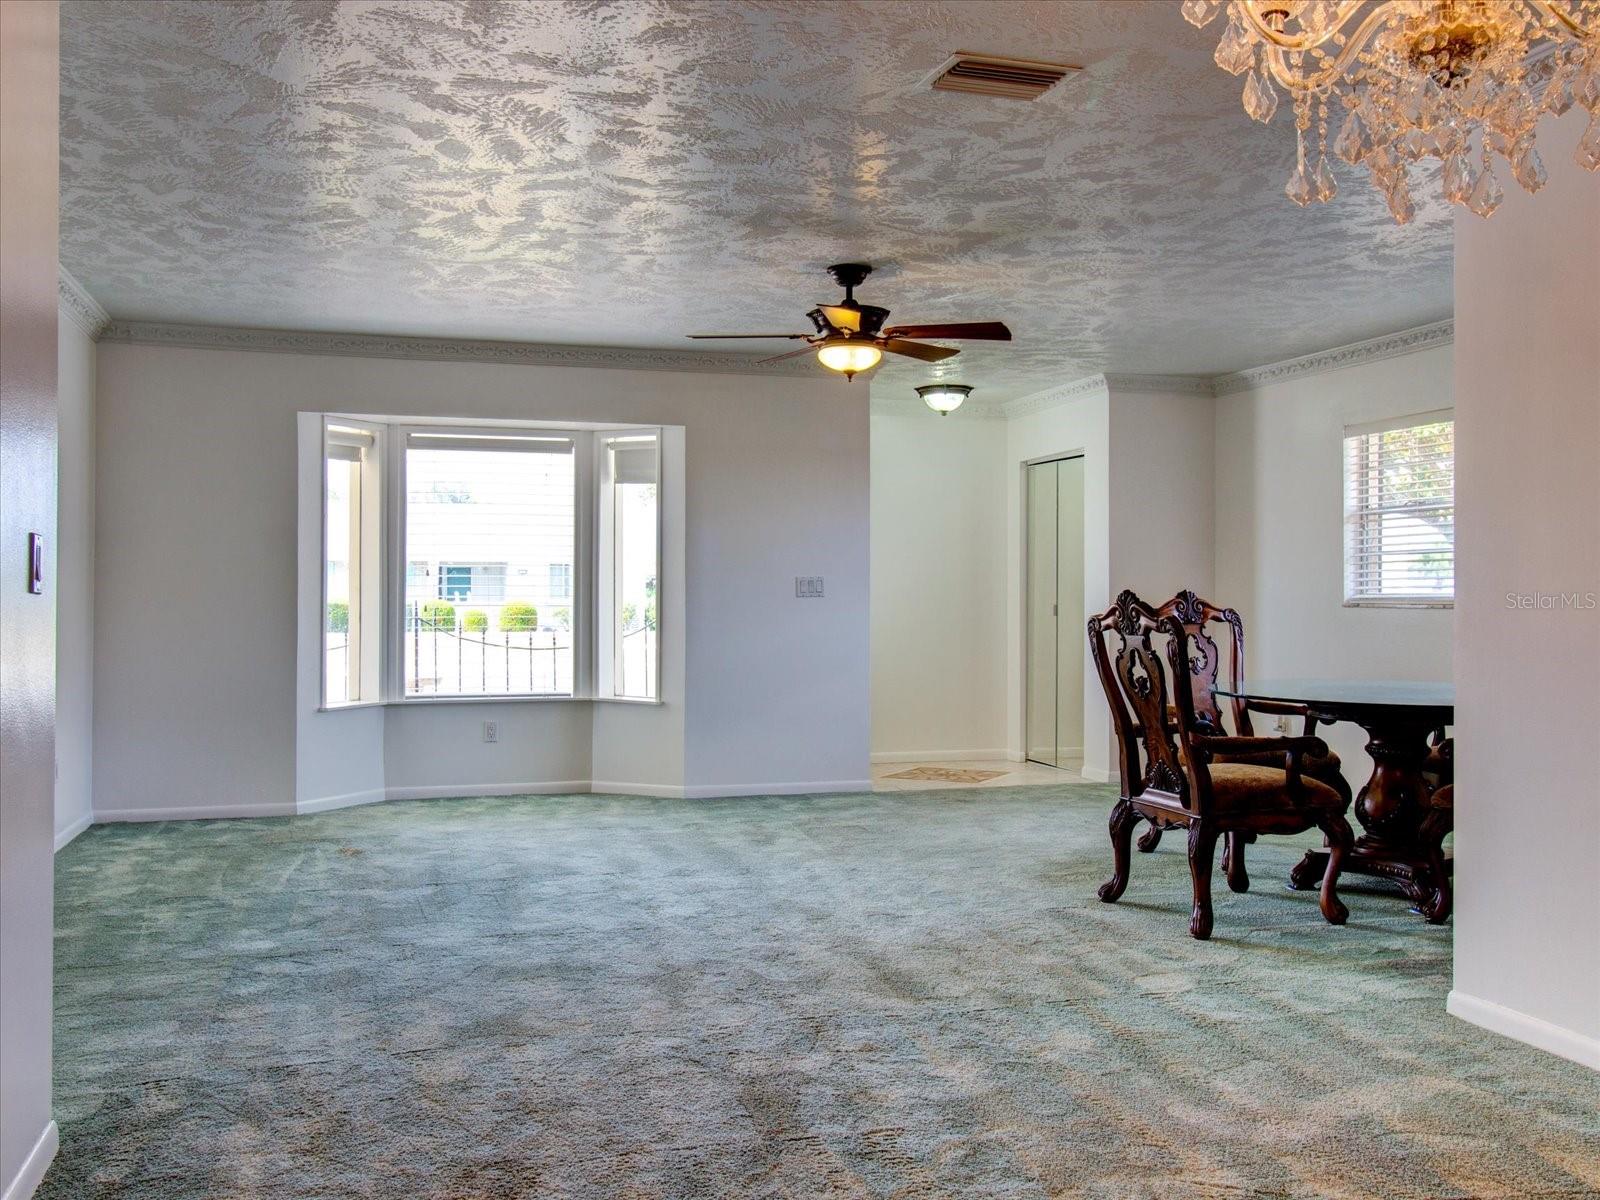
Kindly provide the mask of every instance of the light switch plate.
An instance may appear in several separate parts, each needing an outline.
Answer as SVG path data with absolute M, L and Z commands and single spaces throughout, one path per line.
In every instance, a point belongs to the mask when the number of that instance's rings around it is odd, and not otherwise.
M 797 598 L 822 598 L 824 594 L 824 581 L 822 576 L 800 576 L 795 578 L 795 594 Z

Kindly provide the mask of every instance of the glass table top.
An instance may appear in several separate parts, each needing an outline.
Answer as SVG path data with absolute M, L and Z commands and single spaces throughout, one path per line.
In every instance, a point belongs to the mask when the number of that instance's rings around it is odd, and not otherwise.
M 1245 681 L 1237 690 L 1221 682 L 1216 689 L 1219 694 L 1252 699 L 1304 704 L 1313 704 L 1453 708 L 1454 690 L 1452 682 L 1390 680 L 1261 679 Z

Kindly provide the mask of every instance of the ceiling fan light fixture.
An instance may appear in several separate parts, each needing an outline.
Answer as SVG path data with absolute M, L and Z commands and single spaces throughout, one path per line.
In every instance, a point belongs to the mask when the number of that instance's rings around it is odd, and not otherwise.
M 842 373 L 849 379 L 859 372 L 870 369 L 878 364 L 883 356 L 880 347 L 868 342 L 845 338 L 826 341 L 818 347 L 817 358 L 824 367 Z
M 973 389 L 970 385 L 935 383 L 914 388 L 918 395 L 931 410 L 945 417 L 961 406 Z

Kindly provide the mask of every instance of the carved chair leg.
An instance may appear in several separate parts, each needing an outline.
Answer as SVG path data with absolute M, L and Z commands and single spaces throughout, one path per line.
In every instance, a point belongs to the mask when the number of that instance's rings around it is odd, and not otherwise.
M 1193 887 L 1193 906 L 1190 927 L 1191 936 L 1204 941 L 1210 937 L 1213 925 L 1213 914 L 1211 894 L 1211 878 L 1218 831 L 1206 821 L 1196 820 L 1189 825 L 1188 850 Z
M 1224 835 L 1223 842 L 1222 869 L 1230 889 L 1237 893 L 1246 893 L 1249 888 L 1249 880 L 1245 865 L 1244 849 L 1248 839 L 1248 835 L 1236 832 Z
M 1132 834 L 1135 826 L 1142 819 L 1140 815 L 1126 799 L 1119 799 L 1110 814 L 1109 829 L 1114 858 L 1114 876 L 1098 889 L 1099 898 L 1108 903 L 1115 902 L 1123 893 L 1128 882 Z
M 1142 833 L 1137 842 L 1138 849 L 1143 853 L 1151 853 L 1157 848 L 1161 840 L 1163 830 L 1160 826 L 1152 822 L 1149 827 Z
M 1443 841 L 1453 828 L 1453 811 L 1449 808 L 1434 807 L 1426 816 L 1419 831 L 1419 837 L 1427 857 L 1427 888 L 1416 909 L 1432 924 L 1440 924 L 1449 918 L 1452 907 L 1452 882 L 1445 864 L 1443 852 Z
M 1316 822 L 1326 836 L 1327 850 L 1327 864 L 1323 875 L 1320 894 L 1320 909 L 1326 921 L 1334 925 L 1342 925 L 1348 920 L 1348 909 L 1338 898 L 1336 890 L 1337 882 L 1345 857 L 1354 849 L 1354 836 L 1350 825 L 1342 813 L 1328 812 Z

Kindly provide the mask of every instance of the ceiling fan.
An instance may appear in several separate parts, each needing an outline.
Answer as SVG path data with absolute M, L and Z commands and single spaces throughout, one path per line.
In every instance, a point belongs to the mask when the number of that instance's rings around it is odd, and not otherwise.
M 828 273 L 846 294 L 838 304 L 819 304 L 808 312 L 816 333 L 752 334 L 699 334 L 687 336 L 698 339 L 797 339 L 807 342 L 804 348 L 764 359 L 760 363 L 773 363 L 815 351 L 822 365 L 845 375 L 848 381 L 857 373 L 875 367 L 886 352 L 934 363 L 958 354 L 958 349 L 928 344 L 914 339 L 929 338 L 960 340 L 1011 340 L 1012 334 L 1004 323 L 995 321 L 909 325 L 883 327 L 890 310 L 857 302 L 852 293 L 873 269 L 866 263 L 841 263 L 827 267 Z

